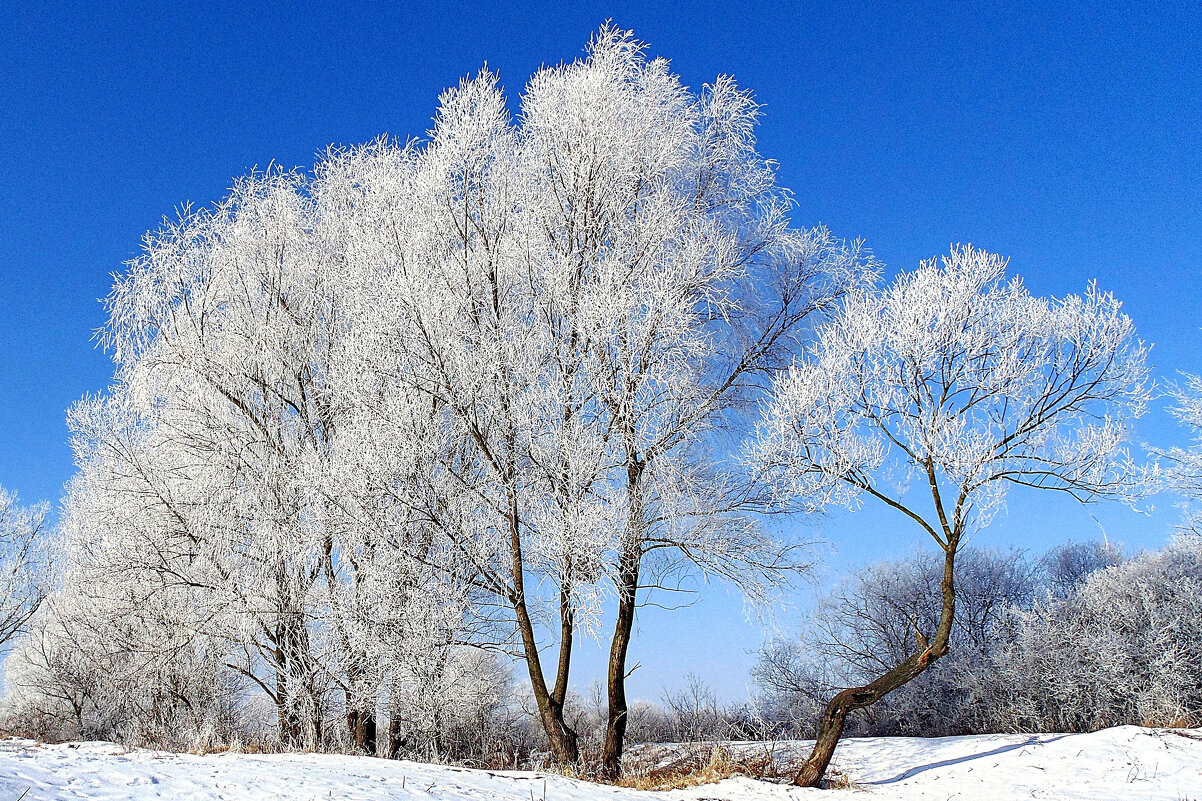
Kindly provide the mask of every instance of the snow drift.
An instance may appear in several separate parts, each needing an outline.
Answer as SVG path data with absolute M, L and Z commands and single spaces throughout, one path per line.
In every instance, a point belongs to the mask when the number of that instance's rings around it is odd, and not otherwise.
M 1087 734 L 995 735 L 937 738 L 868 738 L 847 740 L 839 746 L 833 766 L 852 782 L 850 789 L 830 791 L 801 789 L 740 778 L 686 790 L 646 792 L 595 784 L 543 773 L 486 771 L 362 757 L 309 754 L 253 755 L 226 753 L 201 756 L 142 750 L 129 751 L 109 742 L 44 745 L 21 739 L 0 740 L 0 800 L 65 801 L 77 799 L 214 801 L 436 799 L 447 801 L 576 801 L 669 799 L 718 800 L 807 798 L 980 799 L 996 800 L 1041 798 L 1137 801 L 1141 799 L 1202 800 L 1202 731 L 1122 727 Z M 780 743 L 778 753 L 803 756 L 808 743 Z

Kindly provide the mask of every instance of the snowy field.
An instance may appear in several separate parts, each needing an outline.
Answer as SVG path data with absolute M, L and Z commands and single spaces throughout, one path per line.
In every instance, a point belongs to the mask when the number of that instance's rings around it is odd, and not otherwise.
M 840 746 L 834 765 L 855 783 L 844 791 L 804 790 L 739 778 L 679 791 L 645 792 L 586 783 L 551 775 L 521 772 L 489 772 L 349 756 L 220 754 L 199 756 L 127 750 L 110 743 L 37 744 L 29 740 L 0 739 L 0 801 L 114 800 L 175 799 L 182 801 L 321 801 L 380 801 L 384 799 L 443 799 L 447 801 L 579 801 L 671 799 L 718 800 L 806 798 L 959 799 L 1053 799 L 1202 801 L 1202 731 L 1118 727 L 1086 735 L 995 735 L 935 739 L 873 738 L 848 740 Z M 788 744 L 798 751 L 804 744 Z

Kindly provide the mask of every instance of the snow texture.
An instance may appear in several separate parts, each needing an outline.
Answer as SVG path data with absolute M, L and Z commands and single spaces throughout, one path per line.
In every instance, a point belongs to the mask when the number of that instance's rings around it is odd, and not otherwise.
M 830 791 L 794 788 L 740 778 L 680 791 L 642 792 L 531 772 L 493 772 L 361 757 L 310 754 L 252 755 L 227 753 L 202 756 L 139 750 L 129 751 L 107 742 L 40 745 L 30 740 L 0 739 L 0 799 L 31 801 L 172 799 L 206 801 L 413 799 L 547 801 L 582 801 L 652 799 L 702 801 L 793 798 L 986 799 L 993 801 L 1040 798 L 1136 801 L 1140 799 L 1202 800 L 1202 731 L 1151 729 L 1127 726 L 1087 734 L 997 735 L 938 738 L 870 738 L 845 740 L 839 747 L 833 767 L 855 783 L 849 790 Z M 802 755 L 809 744 L 789 743 L 777 748 Z

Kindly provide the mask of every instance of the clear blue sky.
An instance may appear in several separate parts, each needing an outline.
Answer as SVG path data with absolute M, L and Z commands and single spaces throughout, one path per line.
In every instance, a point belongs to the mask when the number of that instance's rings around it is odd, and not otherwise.
M 839 235 L 864 238 L 891 270 L 906 269 L 962 240 L 1003 253 L 1037 294 L 1076 293 L 1092 278 L 1121 297 L 1153 351 L 1157 372 L 1202 371 L 1202 65 L 1202 23 L 1197 4 L 1004 3 L 890 4 L 688 3 L 375 3 L 356 6 L 178 2 L 39 4 L 34 11 L 8 8 L 0 29 L 0 484 L 31 500 L 55 500 L 72 469 L 63 412 L 75 399 L 106 386 L 112 365 L 90 342 L 113 271 L 138 251 L 140 236 L 183 201 L 208 204 L 254 164 L 308 165 L 327 144 L 363 142 L 385 132 L 404 138 L 426 131 L 440 90 L 488 61 L 514 96 L 539 65 L 574 58 L 606 18 L 635 31 L 692 86 L 730 72 L 766 105 L 760 150 L 780 163 L 780 181 L 798 194 L 798 223 L 827 222 Z M 717 589 L 684 612 L 647 614 L 633 652 L 635 692 L 649 697 L 693 669 L 731 696 L 741 694 L 759 629 L 742 621 L 741 602 Z M 1074 509 L 1062 498 L 1015 498 L 1010 511 L 982 540 L 1031 548 L 1102 532 L 1135 546 L 1159 544 L 1176 517 L 1166 502 L 1149 518 L 1116 509 Z M 866 512 L 835 516 L 814 532 L 834 543 L 824 568 L 829 578 L 849 564 L 907 552 L 922 541 L 900 520 Z M 1162 444 L 1184 436 L 1159 406 L 1140 429 L 1141 437 Z M 600 674 L 600 655 L 585 647 L 581 684 Z

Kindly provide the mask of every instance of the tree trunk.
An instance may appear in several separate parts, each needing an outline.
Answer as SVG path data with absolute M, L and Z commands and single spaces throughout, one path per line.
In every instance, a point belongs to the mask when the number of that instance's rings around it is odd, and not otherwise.
M 287 748 L 303 748 L 305 744 L 304 730 L 305 722 L 293 699 L 285 695 L 277 704 L 277 713 L 280 741 Z M 286 685 L 283 692 L 288 692 Z
M 395 715 L 390 717 L 387 736 L 388 740 L 387 747 L 387 757 L 390 759 L 398 759 L 401 753 L 402 743 L 400 721 Z
M 375 716 L 372 712 L 358 709 L 348 709 L 347 714 L 347 722 L 349 738 L 354 749 L 369 756 L 375 756 L 377 745 L 377 725 Z
M 628 723 L 628 704 L 625 691 L 626 665 L 636 608 L 635 599 L 638 586 L 640 553 L 623 553 L 619 574 L 619 594 L 617 620 L 611 645 L 608 669 L 608 714 L 606 731 L 602 754 L 602 778 L 614 782 L 620 777 L 625 735 Z
M 532 689 L 553 758 L 558 764 L 574 764 L 579 760 L 578 739 L 577 734 L 566 723 L 564 716 L 564 703 L 566 692 L 561 692 L 558 681 L 554 692 L 548 690 L 543 674 L 534 636 L 533 627 L 524 603 L 515 604 L 521 636 Z M 561 667 L 564 662 L 561 642 Z M 566 680 L 563 687 L 566 691 Z
M 362 680 L 362 672 L 357 661 L 352 661 L 347 670 L 347 679 L 345 691 L 345 703 L 348 735 L 351 745 L 360 752 L 374 756 L 376 752 L 377 740 L 376 706 L 378 701 L 374 691 L 369 691 Z
M 610 781 L 620 778 L 625 736 L 628 724 L 628 704 L 625 691 L 626 667 L 635 614 L 642 555 L 642 536 L 644 509 L 642 501 L 641 482 L 644 463 L 633 455 L 627 467 L 630 506 L 625 539 L 619 560 L 618 585 L 618 613 L 611 645 L 608 669 L 608 711 L 606 731 L 602 754 L 602 777 Z
M 945 550 L 944 573 L 941 586 L 942 604 L 940 619 L 934 639 L 928 643 L 920 632 L 916 632 L 920 649 L 896 666 L 864 686 L 846 689 L 836 694 L 826 707 L 821 718 L 813 750 L 794 778 L 794 784 L 804 787 L 818 787 L 823 778 L 842 735 L 847 716 L 852 712 L 872 705 L 891 692 L 913 680 L 948 652 L 955 607 L 954 564 L 959 535 L 950 538 Z
M 275 697 L 279 740 L 285 747 L 294 748 L 301 746 L 301 722 L 292 698 L 293 693 L 289 673 L 288 658 L 283 648 L 277 645 L 272 654 L 275 661 L 276 692 Z M 282 627 L 277 627 L 276 634 L 277 643 L 282 639 Z
M 311 659 L 309 635 L 305 622 L 290 615 L 277 623 L 274 631 L 272 655 L 275 662 L 277 716 L 281 743 L 288 747 L 315 750 L 319 747 L 323 721 L 323 711 Z
M 574 620 L 567 591 L 562 591 L 560 601 L 561 633 L 556 682 L 552 691 L 548 689 L 539 654 L 533 623 L 529 615 L 524 592 L 524 571 L 520 534 L 517 527 L 516 501 L 511 498 L 510 527 L 513 590 L 510 599 L 516 618 L 532 688 L 542 724 L 554 759 L 559 764 L 564 765 L 579 762 L 578 734 L 568 726 L 564 717 L 564 704 L 567 692 Z

